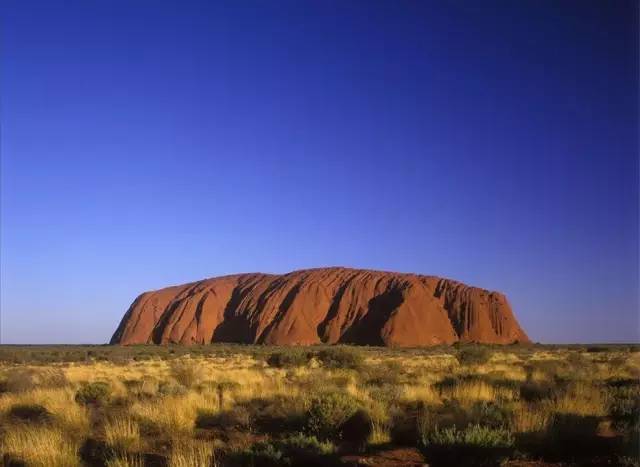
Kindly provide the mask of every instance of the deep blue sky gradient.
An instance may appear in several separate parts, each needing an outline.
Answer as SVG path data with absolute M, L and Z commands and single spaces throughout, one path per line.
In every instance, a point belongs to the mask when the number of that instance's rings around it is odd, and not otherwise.
M 483 1 L 209 1 L 79 0 L 66 2 L 7 0 L 2 4 L 1 61 L 1 337 L 3 343 L 71 343 L 107 341 L 131 301 L 140 291 L 240 271 L 284 272 L 301 268 L 336 265 L 441 275 L 506 293 L 529 336 L 541 342 L 638 341 L 638 2 L 577 0 Z

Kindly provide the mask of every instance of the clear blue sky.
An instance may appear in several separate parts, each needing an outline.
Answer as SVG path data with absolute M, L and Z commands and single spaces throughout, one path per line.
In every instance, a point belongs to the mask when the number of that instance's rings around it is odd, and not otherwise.
M 524 328 L 535 341 L 551 342 L 638 341 L 638 1 L 602 1 L 347 1 L 209 1 L 79 0 L 66 2 L 5 0 L 2 8 L 1 65 L 1 335 L 3 343 L 106 343 L 135 295 L 144 290 L 234 272 L 284 272 L 301 268 L 337 265 L 439 275 L 506 292 Z

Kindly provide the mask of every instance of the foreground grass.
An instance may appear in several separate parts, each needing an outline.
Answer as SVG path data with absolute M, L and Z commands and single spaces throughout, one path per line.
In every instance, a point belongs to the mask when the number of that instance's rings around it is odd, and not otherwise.
M 355 457 L 365 459 L 378 451 L 401 447 L 419 451 L 430 465 L 497 465 L 528 460 L 567 465 L 639 465 L 637 440 L 640 433 L 640 354 L 634 346 L 584 347 L 509 346 L 505 347 L 470 346 L 423 349 L 394 349 L 335 347 L 284 348 L 216 345 L 190 348 L 156 347 L 0 347 L 0 457 L 5 465 L 18 462 L 36 466 L 102 465 L 117 466 L 154 465 L 182 466 L 341 465 Z

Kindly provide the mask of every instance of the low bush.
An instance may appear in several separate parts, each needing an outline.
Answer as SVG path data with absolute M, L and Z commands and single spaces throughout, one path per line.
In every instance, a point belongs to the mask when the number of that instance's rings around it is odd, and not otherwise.
M 360 351 L 352 347 L 340 346 L 331 347 L 318 351 L 315 356 L 322 363 L 324 367 L 330 368 L 349 369 L 358 369 L 362 367 L 364 359 Z
M 452 389 L 463 381 L 465 379 L 454 376 L 446 376 L 434 384 L 434 388 L 440 392 Z
M 312 434 L 322 439 L 341 439 L 341 427 L 349 418 L 353 416 L 360 407 L 357 400 L 345 393 L 337 392 L 331 392 L 318 395 L 312 399 L 307 415 L 307 430 Z
M 110 385 L 105 382 L 94 382 L 85 384 L 78 389 L 75 395 L 76 402 L 86 405 L 105 405 L 111 398 L 112 390 Z
M 484 447 L 492 448 L 495 447 L 511 447 L 514 443 L 514 438 L 508 430 L 501 428 L 494 428 L 484 427 L 480 425 L 470 425 L 461 430 L 455 427 L 440 429 L 437 428 L 423 436 L 422 443 L 424 446 L 437 445 L 446 445 L 455 446 L 460 445 Z
M 478 401 L 471 407 L 469 416 L 472 421 L 472 423 L 486 427 L 498 429 L 507 425 L 511 418 L 511 411 L 504 405 L 489 401 Z
M 342 465 L 335 454 L 335 448 L 331 443 L 320 441 L 315 437 L 302 434 L 297 434 L 278 441 L 263 441 L 255 443 L 251 446 L 241 451 L 234 453 L 227 457 L 225 465 L 234 466 L 270 467 L 293 466 L 318 467 Z
M 463 346 L 456 354 L 456 358 L 461 365 L 478 365 L 483 364 L 488 362 L 492 355 L 492 353 L 490 349 L 484 346 L 479 345 Z
M 420 445 L 430 465 L 496 465 L 512 451 L 515 443 L 514 438 L 510 432 L 503 428 L 492 428 L 479 425 L 468 425 L 465 429 L 460 429 L 453 427 L 441 429 L 437 427 L 423 434 Z
M 252 427 L 260 433 L 291 433 L 303 431 L 306 427 L 307 419 L 307 414 L 304 402 L 301 398 L 294 398 L 279 396 L 278 397 L 266 399 L 258 398 L 243 403 L 251 415 Z
M 613 422 L 615 428 L 621 431 L 631 431 L 635 429 L 640 429 L 640 395 L 637 386 L 625 385 L 611 387 L 608 392 L 609 393 L 608 404 L 608 413 Z
M 80 458 L 86 465 L 95 466 L 105 466 L 108 461 L 113 458 L 114 454 L 113 449 L 109 447 L 105 441 L 94 438 L 87 438 L 82 444 L 77 452 Z
M 283 457 L 283 453 L 273 442 L 261 441 L 254 444 L 240 451 L 234 452 L 226 457 L 224 465 L 229 467 L 234 466 L 271 467 L 277 467 L 289 464 Z
M 24 422 L 37 423 L 45 423 L 51 421 L 53 417 L 52 415 L 44 406 L 36 404 L 17 404 L 10 407 L 8 411 L 8 414 L 12 419 Z
M 304 366 L 309 362 L 311 355 L 302 349 L 295 348 L 291 348 L 282 351 L 278 351 L 271 354 L 267 357 L 267 364 L 272 367 L 281 368 Z

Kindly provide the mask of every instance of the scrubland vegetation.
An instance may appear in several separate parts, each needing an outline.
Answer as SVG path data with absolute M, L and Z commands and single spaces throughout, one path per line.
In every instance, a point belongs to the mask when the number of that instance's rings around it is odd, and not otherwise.
M 532 466 L 537 465 L 640 465 L 638 456 L 640 429 L 640 353 L 635 346 L 584 347 L 512 346 L 502 347 L 468 346 L 421 349 L 395 349 L 340 347 L 283 348 L 225 345 L 190 347 L 110 346 L 0 347 L 0 455 L 4 466 L 233 466 L 430 465 L 437 466 L 478 465 Z

